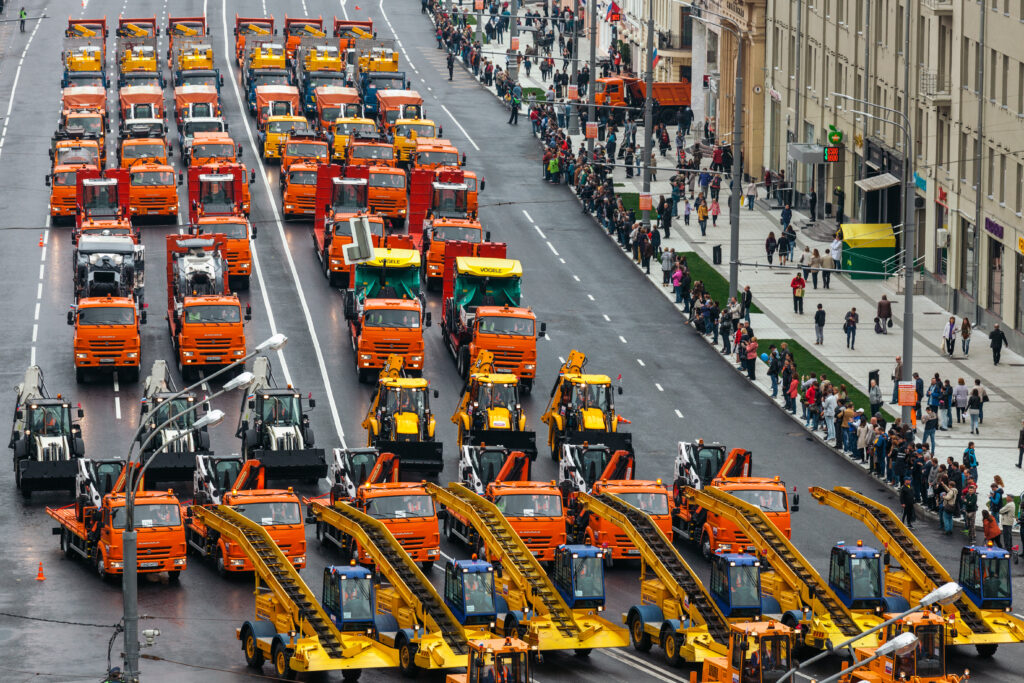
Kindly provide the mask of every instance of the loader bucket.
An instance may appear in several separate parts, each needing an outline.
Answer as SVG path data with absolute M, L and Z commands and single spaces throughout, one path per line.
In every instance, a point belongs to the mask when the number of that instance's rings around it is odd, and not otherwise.
M 41 461 L 24 459 L 18 462 L 18 480 L 23 496 L 28 497 L 35 491 L 67 491 L 74 494 L 76 485 L 77 464 L 75 460 Z
M 145 472 L 145 484 L 147 489 L 155 490 L 158 484 L 173 482 L 192 482 L 194 477 L 195 463 L 197 453 L 207 454 L 211 451 L 184 452 L 173 452 L 165 451 L 159 453 L 153 458 Z M 143 454 L 144 462 L 147 456 Z
M 628 451 L 631 455 L 635 455 L 632 443 L 632 434 L 627 432 L 610 432 L 594 430 L 585 430 L 568 433 L 566 437 L 566 443 L 573 444 L 582 444 L 587 443 L 592 446 L 601 445 L 606 446 L 613 452 L 619 450 Z
M 420 481 L 424 479 L 436 479 L 443 469 L 443 444 L 439 442 L 415 442 L 377 441 L 376 446 L 380 452 L 387 452 L 394 453 L 399 458 L 399 479 L 403 481 Z
M 505 430 L 475 429 L 469 436 L 465 443 L 466 445 L 503 447 L 509 451 L 523 451 L 533 462 L 537 457 L 536 434 L 532 431 L 515 431 Z
M 327 475 L 327 463 L 324 448 L 307 448 L 305 449 L 275 450 L 265 450 L 261 449 L 250 451 L 249 457 L 260 461 L 266 471 L 266 480 L 287 481 L 296 480 L 313 482 Z

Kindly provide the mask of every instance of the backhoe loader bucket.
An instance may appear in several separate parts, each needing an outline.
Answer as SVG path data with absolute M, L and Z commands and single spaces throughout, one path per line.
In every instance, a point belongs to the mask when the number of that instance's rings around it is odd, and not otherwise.
M 635 455 L 632 443 L 632 434 L 628 432 L 610 432 L 594 430 L 567 432 L 564 443 L 578 445 L 586 443 L 592 445 L 602 445 L 608 447 L 612 453 L 619 450 L 628 451 L 631 455 Z
M 424 479 L 436 479 L 443 469 L 443 443 L 430 441 L 420 442 L 410 442 L 384 441 L 376 441 L 376 448 L 383 453 L 394 453 L 399 458 L 399 480 L 404 481 L 420 481 Z
M 537 459 L 536 433 L 532 431 L 521 431 L 476 429 L 466 435 L 463 445 L 476 446 L 487 446 L 502 447 L 510 451 L 521 451 L 530 457 L 531 462 Z
M 156 455 L 145 472 L 145 481 L 151 488 L 155 488 L 157 483 L 178 482 L 193 482 L 197 454 L 212 454 L 209 450 L 204 450 L 174 452 L 164 451 Z M 148 456 L 144 454 L 143 463 Z
M 321 448 L 304 448 L 306 449 L 268 450 L 259 449 L 250 451 L 249 457 L 260 461 L 266 470 L 266 479 L 280 481 L 289 480 L 313 481 L 325 477 L 327 473 L 327 464 L 325 450 Z
M 33 491 L 67 491 L 74 495 L 76 483 L 77 463 L 75 459 L 66 460 L 41 461 L 26 459 L 14 462 L 17 468 L 16 476 L 23 496 L 29 497 Z

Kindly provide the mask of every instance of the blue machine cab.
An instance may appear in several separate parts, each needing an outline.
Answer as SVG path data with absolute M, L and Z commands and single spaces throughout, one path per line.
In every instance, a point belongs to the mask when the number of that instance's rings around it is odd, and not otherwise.
M 959 582 L 965 593 L 981 609 L 1000 609 L 1010 612 L 1012 604 L 1012 589 L 1010 555 L 1009 551 L 994 546 L 990 543 L 986 546 L 965 546 L 961 552 Z
M 490 562 L 479 560 L 475 558 L 470 560 L 450 560 L 447 564 L 445 570 L 444 599 L 447 606 L 460 624 L 467 625 L 476 625 L 493 628 L 496 617 L 496 609 L 494 569 Z
M 607 551 L 588 545 L 566 545 L 562 544 L 555 549 L 554 566 L 551 576 L 553 583 L 565 602 L 571 609 L 594 608 L 603 612 L 605 600 L 604 579 L 604 566 Z
M 879 611 L 893 609 L 901 611 L 902 604 L 889 604 L 884 592 L 880 551 L 864 545 L 859 539 L 854 546 L 839 542 L 831 549 L 828 584 L 847 607 L 858 610 L 866 610 L 875 609 Z
M 377 631 L 375 620 L 375 592 L 372 573 L 364 567 L 353 564 L 349 566 L 328 566 L 324 568 L 322 606 L 338 630 L 344 632 L 358 631 L 362 632 Z
M 718 553 L 713 555 L 709 587 L 709 593 L 725 617 L 731 621 L 738 619 L 752 619 L 760 616 L 763 610 L 760 579 L 761 563 L 754 556 L 746 554 Z M 769 609 L 764 611 L 779 611 L 777 607 L 773 610 Z

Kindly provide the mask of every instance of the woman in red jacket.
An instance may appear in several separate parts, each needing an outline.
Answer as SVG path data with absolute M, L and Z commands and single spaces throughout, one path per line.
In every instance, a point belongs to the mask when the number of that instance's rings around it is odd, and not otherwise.
M 758 342 L 756 337 L 752 337 L 746 344 L 746 354 L 747 372 L 749 380 L 755 380 L 755 366 L 757 358 Z

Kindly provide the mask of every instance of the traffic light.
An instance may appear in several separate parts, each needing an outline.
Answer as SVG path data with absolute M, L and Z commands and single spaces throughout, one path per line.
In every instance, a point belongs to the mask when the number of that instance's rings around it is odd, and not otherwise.
M 351 233 L 353 237 L 353 242 L 343 246 L 343 256 L 346 266 L 367 261 L 373 258 L 374 250 L 369 220 L 365 215 L 349 219 Z

